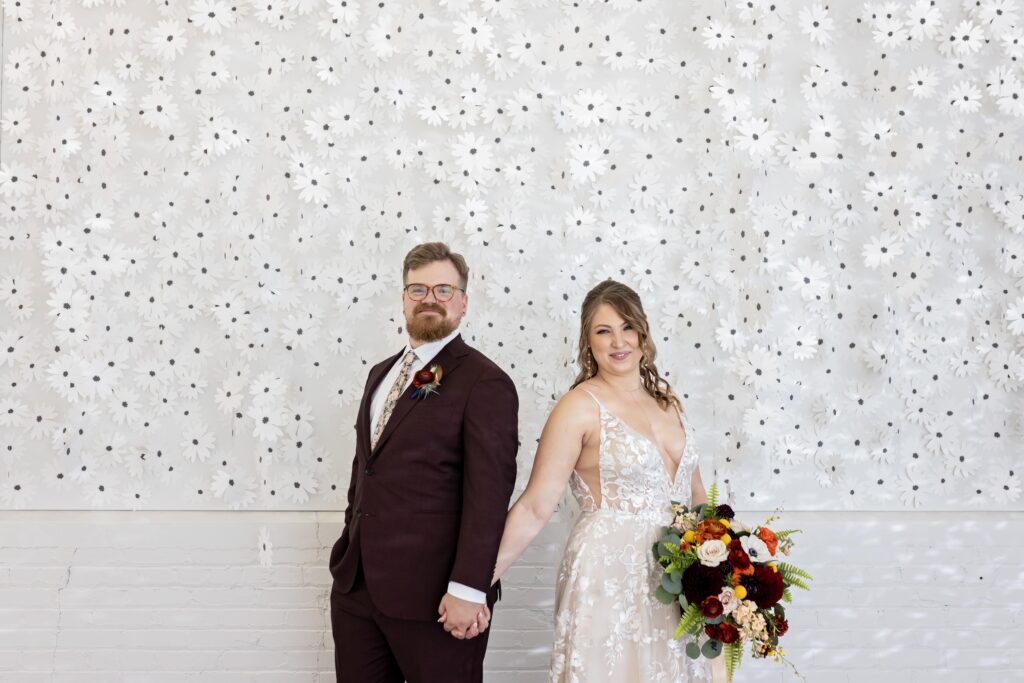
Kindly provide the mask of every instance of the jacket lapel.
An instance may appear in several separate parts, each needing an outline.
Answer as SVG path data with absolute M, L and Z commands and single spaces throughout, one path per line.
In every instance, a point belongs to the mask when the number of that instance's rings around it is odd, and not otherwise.
M 444 387 L 444 382 L 457 367 L 469 352 L 469 348 L 459 334 L 441 350 L 427 365 L 440 365 L 443 373 L 441 384 L 437 395 L 418 399 L 411 398 L 411 394 L 414 390 L 412 383 L 399 398 L 388 422 L 385 426 L 380 438 L 367 459 L 371 460 L 377 457 L 381 450 L 402 421 L 408 416 L 421 401 L 443 399 Z M 370 437 L 367 436 L 367 445 Z
M 393 356 L 380 363 L 371 370 L 367 385 L 357 418 L 357 437 L 359 441 L 360 452 L 365 453 L 368 459 L 370 451 L 370 440 L 372 427 L 370 423 L 372 399 L 375 391 L 392 366 L 402 357 L 402 350 Z

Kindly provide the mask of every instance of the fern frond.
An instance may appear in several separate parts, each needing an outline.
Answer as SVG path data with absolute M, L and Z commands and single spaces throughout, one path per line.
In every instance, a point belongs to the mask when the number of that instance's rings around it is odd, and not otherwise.
M 690 603 L 684 611 L 674 634 L 674 638 L 678 639 L 685 633 L 693 632 L 695 625 L 699 626 L 703 620 L 703 616 L 698 606 Z
M 803 590 L 809 591 L 810 589 L 807 585 L 803 580 L 795 578 L 785 579 L 784 577 L 784 581 L 790 585 L 800 588 Z
M 786 588 L 782 596 L 781 595 L 781 600 L 788 603 L 792 603 L 792 595 L 789 589 L 790 588 Z
M 785 580 L 787 580 L 791 577 L 795 577 L 809 580 L 813 580 L 813 577 L 807 572 L 791 564 L 783 562 L 779 562 L 776 566 L 778 570 Z
M 737 642 L 724 645 L 724 657 L 728 681 L 732 682 L 735 672 L 739 669 L 743 655 L 743 648 L 741 643 Z
M 718 490 L 717 486 L 717 482 L 713 482 L 710 487 L 708 491 L 708 505 L 712 507 L 717 506 Z
M 775 532 L 776 537 L 781 541 L 790 536 L 797 533 L 802 533 L 802 530 L 798 529 L 788 529 L 784 530 Z

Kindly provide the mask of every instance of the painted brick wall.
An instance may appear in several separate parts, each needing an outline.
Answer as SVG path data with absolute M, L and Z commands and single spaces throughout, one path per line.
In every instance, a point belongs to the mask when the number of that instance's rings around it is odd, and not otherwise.
M 324 565 L 342 516 L 336 513 L 90 512 L 0 512 L 0 681 L 22 683 L 146 682 L 277 683 L 334 681 L 326 601 L 330 578 Z M 1024 680 L 1024 529 L 1024 513 L 955 513 L 787 512 L 785 523 L 806 529 L 793 560 L 816 575 L 815 592 L 801 595 L 790 613 L 792 630 L 785 647 L 808 681 L 819 683 L 990 683 Z M 505 598 L 496 615 L 487 664 L 487 680 L 499 683 L 542 683 L 548 655 L 554 570 L 567 526 L 562 522 L 552 525 L 509 574 Z M 795 680 L 781 665 L 746 662 L 739 681 L 780 683 Z M 273 547 L 273 565 L 261 567 L 257 550 L 259 530 L 267 527 Z M 741 516 L 754 522 L 764 515 L 747 512 Z

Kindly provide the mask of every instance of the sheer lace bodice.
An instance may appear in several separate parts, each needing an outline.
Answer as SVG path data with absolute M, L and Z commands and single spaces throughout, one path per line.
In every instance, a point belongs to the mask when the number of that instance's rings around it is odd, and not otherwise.
M 680 417 L 686 436 L 684 450 L 674 478 L 670 476 L 656 444 L 630 427 L 610 411 L 595 397 L 587 391 L 597 404 L 600 412 L 599 463 L 600 496 L 596 498 L 582 478 L 574 470 L 570 479 L 570 489 L 582 512 L 591 512 L 601 509 L 609 509 L 664 518 L 667 513 L 666 501 L 672 500 L 689 503 L 690 480 L 698 459 L 692 437 L 692 429 L 684 413 Z
M 704 667 L 685 657 L 684 642 L 672 638 L 680 613 L 678 605 L 663 605 L 653 597 L 661 575 L 651 550 L 662 525 L 670 522 L 670 502 L 690 503 L 690 480 L 698 462 L 693 430 L 685 416 L 680 416 L 686 435 L 685 448 L 673 480 L 656 445 L 621 421 L 592 396 L 600 409 L 599 465 L 599 496 L 595 496 L 575 471 L 569 485 L 580 509 L 568 539 L 559 570 L 555 606 L 555 630 L 550 673 L 551 683 L 685 683 L 709 678 Z

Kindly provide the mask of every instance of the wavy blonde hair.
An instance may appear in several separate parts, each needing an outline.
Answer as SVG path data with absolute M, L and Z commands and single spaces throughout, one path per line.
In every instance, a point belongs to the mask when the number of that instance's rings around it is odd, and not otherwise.
M 657 352 L 651 337 L 648 321 L 638 294 L 627 285 L 611 280 L 606 280 L 589 291 L 582 304 L 578 354 L 577 360 L 581 370 L 572 384 L 573 388 L 596 375 L 598 367 L 589 344 L 589 333 L 597 309 L 603 304 L 608 304 L 628 323 L 638 332 L 641 352 L 640 373 L 643 388 L 654 398 L 663 410 L 672 404 L 682 413 L 682 405 L 666 380 L 660 376 L 655 363 Z

